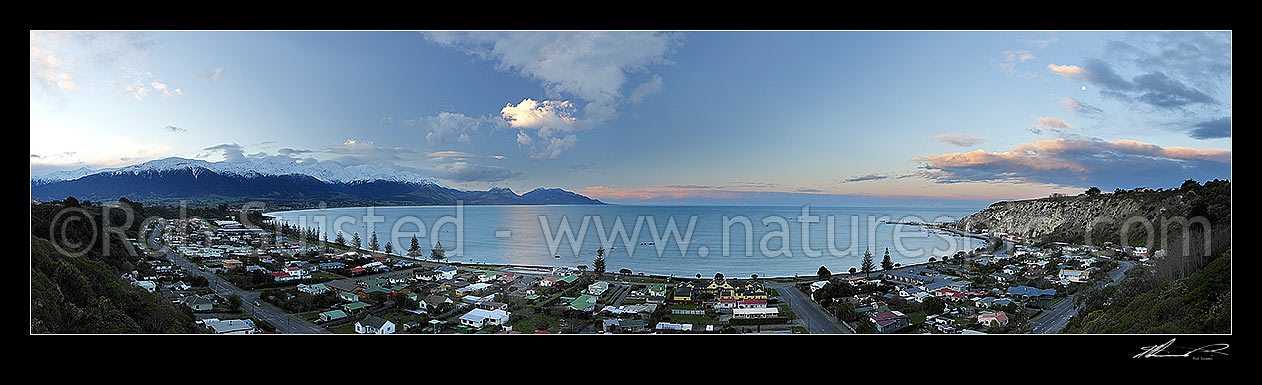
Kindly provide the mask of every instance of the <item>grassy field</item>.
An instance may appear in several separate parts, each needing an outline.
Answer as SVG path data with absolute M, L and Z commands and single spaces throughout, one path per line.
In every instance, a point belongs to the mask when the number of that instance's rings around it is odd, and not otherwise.
M 559 330 L 559 322 L 552 317 L 544 314 L 536 313 L 525 317 L 512 325 L 514 330 L 522 333 L 529 334 L 541 329 L 547 330 L 554 333 Z

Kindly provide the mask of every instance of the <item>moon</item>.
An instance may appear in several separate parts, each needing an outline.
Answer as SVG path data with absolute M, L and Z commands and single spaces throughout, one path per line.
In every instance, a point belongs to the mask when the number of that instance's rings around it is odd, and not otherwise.
M 1081 85 L 1081 90 L 1084 91 L 1088 90 L 1087 89 L 1087 88 L 1084 84 L 1082 87 Z

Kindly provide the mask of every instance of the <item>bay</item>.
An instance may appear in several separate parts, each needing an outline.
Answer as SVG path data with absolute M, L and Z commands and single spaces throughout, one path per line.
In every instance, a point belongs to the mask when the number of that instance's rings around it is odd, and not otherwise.
M 371 232 L 375 231 L 383 248 L 387 241 L 391 242 L 397 255 L 405 252 L 414 233 L 425 255 L 438 240 L 446 250 L 447 262 L 544 266 L 592 266 L 598 247 L 606 249 L 607 272 L 629 269 L 634 273 L 683 276 L 723 274 L 730 277 L 786 277 L 815 274 L 821 265 L 836 273 L 859 267 L 865 251 L 870 251 L 878 268 L 887 248 L 894 264 L 905 265 L 917 264 L 983 246 L 982 240 L 956 236 L 916 226 L 884 222 L 951 222 L 981 209 L 972 208 L 762 206 L 462 205 L 434 206 L 351 207 L 273 212 L 266 214 L 298 227 L 319 229 L 333 240 L 340 229 L 348 241 L 358 232 L 366 249 Z

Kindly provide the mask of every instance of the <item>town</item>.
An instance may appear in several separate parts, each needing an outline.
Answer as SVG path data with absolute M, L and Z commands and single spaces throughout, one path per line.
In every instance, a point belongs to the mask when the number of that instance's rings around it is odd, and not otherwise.
M 1075 312 L 1075 293 L 1089 287 L 1116 283 L 1130 267 L 1149 262 L 1148 249 L 1107 244 L 1102 247 L 1052 243 L 1039 244 L 1010 234 L 992 234 L 988 247 L 930 260 L 927 264 L 904 266 L 892 262 L 887 250 L 879 263 L 869 251 L 862 265 L 836 274 L 821 266 L 816 276 L 791 277 L 659 276 L 622 270 L 605 272 L 604 250 L 598 250 L 591 266 L 561 267 L 458 264 L 443 262 L 445 250 L 440 242 L 422 251 L 415 238 L 404 256 L 388 242 L 384 254 L 374 233 L 365 248 L 358 233 L 348 241 L 342 233 L 329 243 L 313 244 L 229 220 L 165 219 L 146 228 L 147 240 L 133 243 L 146 251 L 144 261 L 122 278 L 190 309 L 206 333 L 225 334 L 284 333 L 401 334 L 740 333 L 802 334 L 887 333 L 951 334 L 1056 333 Z

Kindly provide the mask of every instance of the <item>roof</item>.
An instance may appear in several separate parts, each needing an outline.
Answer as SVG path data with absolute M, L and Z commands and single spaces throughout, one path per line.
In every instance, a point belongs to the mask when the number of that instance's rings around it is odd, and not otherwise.
M 509 313 L 501 309 L 491 310 L 487 310 L 479 308 L 476 308 L 460 317 L 460 319 L 476 322 L 482 322 L 487 319 L 508 319 Z
M 387 323 L 392 324 L 393 323 L 385 319 L 378 317 L 374 315 L 370 315 L 357 323 L 362 325 L 371 327 L 375 329 L 382 329 Z
M 321 315 L 327 315 L 329 319 L 337 319 L 344 318 L 348 316 L 344 311 L 340 310 L 332 310 L 330 311 L 322 312 Z
M 1057 293 L 1055 289 L 1049 289 L 1041 290 L 1033 287 L 1025 286 L 1017 286 L 1008 288 L 1007 292 L 1012 295 L 1018 295 L 1035 297 L 1047 295 L 1048 296 L 1053 296 Z
M 596 298 L 590 295 L 584 294 L 573 300 L 570 304 L 571 308 L 578 310 L 583 310 L 588 309 L 595 306 L 596 302 Z

